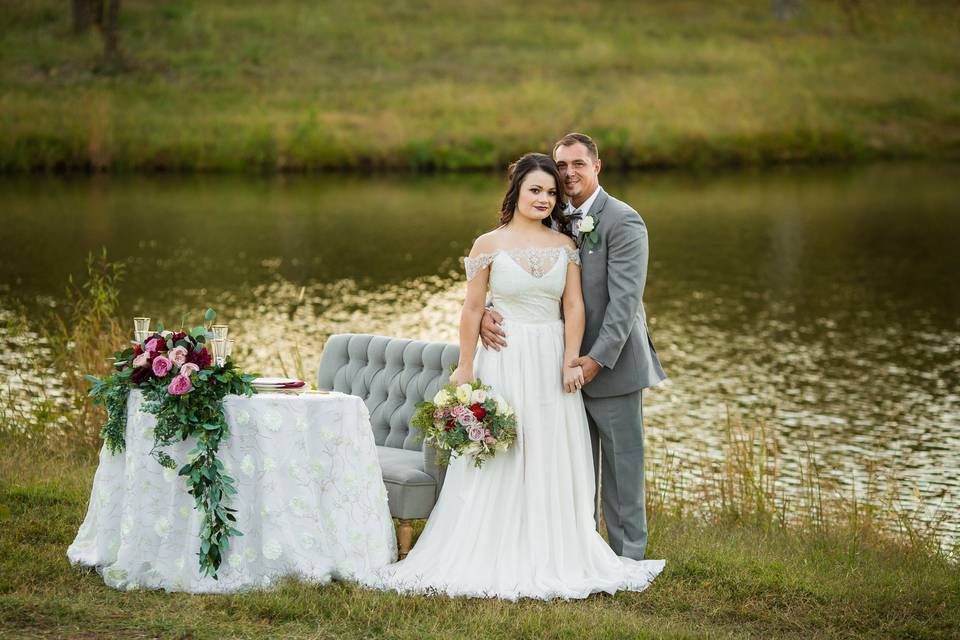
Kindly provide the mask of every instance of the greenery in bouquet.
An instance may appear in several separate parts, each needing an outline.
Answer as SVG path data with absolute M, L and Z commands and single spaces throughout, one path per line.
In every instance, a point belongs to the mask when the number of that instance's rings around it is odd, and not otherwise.
M 499 451 L 506 451 L 516 438 L 517 432 L 516 417 L 511 407 L 487 385 L 478 380 L 468 384 L 449 384 L 440 389 L 431 401 L 418 403 L 412 424 L 420 429 L 425 443 L 443 451 L 448 451 L 453 455 L 471 455 L 477 468 Z M 445 457 L 440 463 L 449 464 Z
M 189 452 L 190 460 L 179 469 L 179 475 L 186 478 L 189 494 L 195 498 L 195 508 L 204 514 L 199 555 L 201 573 L 215 578 L 232 536 L 243 535 L 235 526 L 235 510 L 227 506 L 228 499 L 237 493 L 233 478 L 225 474 L 223 463 L 217 459 L 219 444 L 229 435 L 222 400 L 228 395 L 252 395 L 255 391 L 251 384 L 256 375 L 239 371 L 229 357 L 221 364 L 214 363 L 206 346 L 211 337 L 207 325 L 201 325 L 186 331 L 165 331 L 162 327 L 142 341 L 132 342 L 130 347 L 114 354 L 116 372 L 104 379 L 87 376 L 93 385 L 89 393 L 97 404 L 105 404 L 109 416 L 101 431 L 105 445 L 113 455 L 124 450 L 125 442 L 127 397 L 131 388 L 139 388 L 144 394 L 143 410 L 156 416 L 152 454 L 165 468 L 176 468 L 177 464 L 162 448 L 191 437 L 196 437 L 196 446 Z M 204 318 L 208 325 L 216 317 L 215 312 L 209 308 Z

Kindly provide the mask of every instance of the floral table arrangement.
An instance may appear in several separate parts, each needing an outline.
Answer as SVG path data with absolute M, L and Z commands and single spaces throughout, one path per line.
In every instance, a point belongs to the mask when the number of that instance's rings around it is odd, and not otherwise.
M 189 494 L 195 498 L 195 508 L 205 516 L 200 533 L 199 561 L 201 574 L 217 578 L 217 572 L 228 548 L 231 537 L 243 535 L 236 527 L 235 509 L 228 507 L 229 499 L 236 494 L 234 479 L 224 473 L 224 466 L 217 458 L 219 444 L 229 436 L 222 400 L 228 395 L 251 395 L 257 391 L 251 384 L 257 375 L 239 371 L 227 353 L 226 325 L 210 326 L 217 314 L 209 308 L 204 317 L 206 323 L 186 331 L 167 331 L 161 326 L 150 332 L 148 318 L 136 318 L 136 337 L 128 348 L 114 354 L 114 373 L 102 379 L 90 375 L 86 376 L 93 385 L 89 393 L 95 404 L 103 404 L 107 411 L 107 420 L 100 431 L 108 451 L 115 455 L 124 450 L 127 414 L 127 400 L 131 388 L 140 389 L 144 395 L 143 409 L 155 415 L 157 420 L 151 454 L 163 467 L 174 469 L 178 463 L 161 448 L 195 436 L 197 445 L 189 452 L 190 458 L 179 470 L 179 476 L 185 476 Z
M 516 438 L 517 421 L 513 409 L 487 385 L 478 380 L 458 385 L 451 383 L 440 389 L 432 400 L 419 403 L 411 423 L 420 429 L 425 443 L 430 444 L 440 451 L 448 451 L 454 455 L 469 455 L 473 457 L 474 465 L 479 468 L 498 451 L 505 451 Z M 441 457 L 440 462 L 446 465 L 449 459 Z

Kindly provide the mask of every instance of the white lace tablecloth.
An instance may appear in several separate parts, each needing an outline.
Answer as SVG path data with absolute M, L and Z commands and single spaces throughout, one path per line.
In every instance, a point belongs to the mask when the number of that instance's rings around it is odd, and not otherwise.
M 86 517 L 66 555 L 72 563 L 96 567 L 108 585 L 117 589 L 157 588 L 198 593 L 225 592 L 268 586 L 286 575 L 324 584 L 332 578 L 346 579 L 396 560 L 396 541 L 367 410 L 361 398 L 340 394 L 330 395 L 262 393 L 249 398 L 229 395 L 224 403 L 230 434 L 221 444 L 218 456 L 239 490 L 228 505 L 237 509 L 237 527 L 244 535 L 232 539 L 216 580 L 200 576 L 198 559 L 200 516 L 178 470 L 164 469 L 149 454 L 153 442 L 154 416 L 138 411 L 144 396 L 135 390 L 128 399 L 127 450 L 113 457 L 105 447 L 101 451 Z M 181 467 L 194 445 L 193 438 L 165 449 Z

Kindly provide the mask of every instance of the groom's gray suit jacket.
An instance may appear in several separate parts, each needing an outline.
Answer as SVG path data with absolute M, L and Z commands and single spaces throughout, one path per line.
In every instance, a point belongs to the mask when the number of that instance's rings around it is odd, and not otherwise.
M 587 214 L 594 219 L 598 242 L 590 248 L 585 246 L 584 237 L 580 238 L 581 273 L 586 321 L 581 353 L 590 356 L 603 366 L 600 372 L 582 391 L 589 397 L 610 397 L 635 392 L 654 385 L 666 378 L 649 334 L 642 298 L 646 280 L 649 251 L 647 229 L 641 217 L 634 209 L 606 193 L 602 188 Z

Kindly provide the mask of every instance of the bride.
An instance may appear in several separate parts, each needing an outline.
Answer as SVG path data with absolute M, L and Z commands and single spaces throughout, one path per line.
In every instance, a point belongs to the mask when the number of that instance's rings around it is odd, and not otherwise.
M 578 357 L 584 328 L 579 255 L 564 216 L 559 192 L 561 181 L 555 162 L 548 156 L 530 152 L 511 165 L 498 228 L 477 238 L 466 261 L 467 291 L 460 321 L 460 361 L 450 380 L 461 384 L 478 377 L 501 395 L 517 412 L 518 436 L 514 444 L 477 469 L 467 457 L 452 459 L 437 503 L 418 542 L 405 559 L 361 580 L 370 587 L 401 592 L 515 599 L 584 598 L 594 592 L 643 591 L 664 567 L 664 560 L 635 560 L 617 556 L 595 529 L 594 510 L 595 481 L 587 419 L 580 391 L 583 381 L 582 369 L 567 365 Z M 508 347 L 495 351 L 476 348 L 488 287 L 508 338 Z

